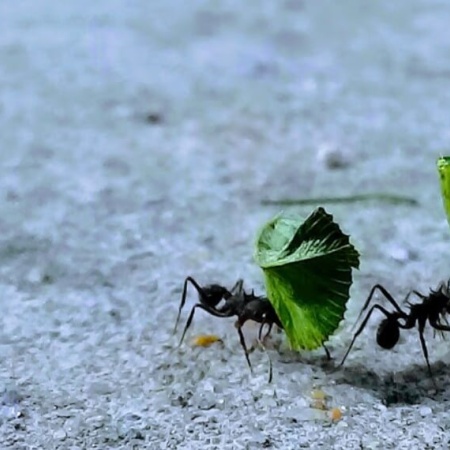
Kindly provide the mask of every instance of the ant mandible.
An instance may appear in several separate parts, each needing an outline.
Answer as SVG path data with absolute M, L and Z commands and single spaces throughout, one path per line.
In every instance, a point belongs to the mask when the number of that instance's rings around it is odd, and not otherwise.
M 429 361 L 428 352 L 424 336 L 424 331 L 427 321 L 432 328 L 441 332 L 446 331 L 450 331 L 450 326 L 442 324 L 441 319 L 446 320 L 445 314 L 450 313 L 450 279 L 447 284 L 441 283 L 436 290 L 430 289 L 430 293 L 426 296 L 415 290 L 410 291 L 407 295 L 404 300 L 409 308 L 409 313 L 403 311 L 393 297 L 382 285 L 378 284 L 373 287 L 358 317 L 358 321 L 369 305 L 375 292 L 379 290 L 395 309 L 395 311 L 388 311 L 379 304 L 374 304 L 370 309 L 360 326 L 354 335 L 349 347 L 340 365 L 343 365 L 354 344 L 357 337 L 361 334 L 374 310 L 377 309 L 383 313 L 385 317 L 380 324 L 377 331 L 377 341 L 378 345 L 385 349 L 391 349 L 397 344 L 400 336 L 400 329 L 412 329 L 417 323 L 422 350 L 426 361 L 429 374 L 433 378 L 431 367 Z M 411 304 L 408 300 L 411 294 L 415 295 L 423 302 L 415 304 Z
M 251 320 L 261 324 L 258 335 L 259 341 L 261 341 L 264 325 L 268 326 L 264 339 L 269 335 L 275 323 L 281 329 L 283 328 L 279 319 L 269 300 L 265 297 L 255 295 L 253 291 L 248 295 L 243 288 L 243 280 L 239 279 L 235 284 L 230 291 L 218 284 L 213 284 L 202 287 L 191 277 L 187 277 L 185 280 L 180 304 L 174 330 L 175 334 L 178 325 L 182 309 L 186 301 L 188 283 L 191 283 L 197 291 L 199 296 L 199 302 L 193 306 L 182 334 L 179 345 L 183 342 L 186 333 L 192 322 L 196 308 L 200 308 L 214 316 L 223 318 L 237 316 L 236 327 L 239 335 L 240 343 L 245 353 L 245 356 L 251 372 L 252 370 L 249 354 L 242 330 L 242 327 L 246 321 Z

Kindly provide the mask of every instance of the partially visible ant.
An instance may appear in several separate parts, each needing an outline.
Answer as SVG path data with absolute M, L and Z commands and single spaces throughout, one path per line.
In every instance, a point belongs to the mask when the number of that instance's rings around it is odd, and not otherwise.
M 243 280 L 239 279 L 235 284 L 230 291 L 218 284 L 213 284 L 202 287 L 191 277 L 187 277 L 185 280 L 176 322 L 174 329 L 175 334 L 178 325 L 182 309 L 186 301 L 188 283 L 191 283 L 197 291 L 199 296 L 199 302 L 193 306 L 182 334 L 179 345 L 183 342 L 186 333 L 192 322 L 196 308 L 202 309 L 214 316 L 223 318 L 237 316 L 236 327 L 239 335 L 240 343 L 244 351 L 247 362 L 252 372 L 252 368 L 247 347 L 243 333 L 242 328 L 246 321 L 252 320 L 260 324 L 258 335 L 259 342 L 270 334 L 274 323 L 282 330 L 282 325 L 274 309 L 269 300 L 265 297 L 255 295 L 253 291 L 249 294 L 244 291 L 243 286 Z M 263 338 L 263 329 L 265 325 L 269 326 Z
M 381 292 L 384 296 L 395 309 L 394 311 L 388 311 L 379 304 L 374 304 L 370 309 L 358 329 L 354 335 L 349 347 L 340 365 L 343 365 L 353 346 L 357 337 L 361 334 L 374 310 L 376 309 L 382 312 L 385 316 L 378 328 L 377 333 L 377 341 L 378 345 L 385 349 L 391 349 L 397 344 L 400 336 L 400 329 L 412 329 L 417 324 L 422 349 L 430 376 L 433 380 L 433 375 L 429 361 L 428 352 L 424 336 L 424 331 L 427 321 L 432 328 L 441 332 L 450 331 L 450 327 L 448 324 L 445 316 L 450 313 L 450 279 L 447 284 L 441 283 L 436 290 L 430 289 L 430 293 L 426 296 L 415 290 L 410 291 L 407 295 L 404 300 L 409 308 L 409 312 L 403 311 L 393 297 L 382 285 L 378 284 L 373 287 L 358 317 L 358 321 L 368 307 L 371 300 L 377 290 Z M 408 300 L 411 294 L 416 295 L 421 301 L 421 303 L 411 304 Z M 448 325 L 442 324 L 443 319 Z
M 243 288 L 243 280 L 240 278 L 230 290 L 218 284 L 213 284 L 202 287 L 191 277 L 187 277 L 184 283 L 182 295 L 174 330 L 175 334 L 178 325 L 182 309 L 186 301 L 188 283 L 191 283 L 198 292 L 199 300 L 192 308 L 181 337 L 179 345 L 183 342 L 186 333 L 192 322 L 196 308 L 200 308 L 214 316 L 223 318 L 237 316 L 237 320 L 235 324 L 239 335 L 240 343 L 244 351 L 249 368 L 252 370 L 249 354 L 242 330 L 242 328 L 246 321 L 252 320 L 260 324 L 258 335 L 258 339 L 260 343 L 269 336 L 274 324 L 283 330 L 283 326 L 268 298 L 261 296 L 255 296 L 253 289 L 250 293 L 246 293 Z M 328 349 L 322 344 L 328 360 L 331 359 Z M 267 324 L 267 330 L 263 338 L 263 329 Z M 270 370 L 269 383 L 271 380 L 271 372 Z

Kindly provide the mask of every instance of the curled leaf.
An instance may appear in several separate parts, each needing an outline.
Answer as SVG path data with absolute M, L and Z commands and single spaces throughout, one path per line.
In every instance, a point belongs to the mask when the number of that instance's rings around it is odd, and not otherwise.
M 359 254 L 349 240 L 349 236 L 343 233 L 333 219 L 323 208 L 319 207 L 305 220 L 297 216 L 278 215 L 264 226 L 257 239 L 255 257 L 257 264 L 263 269 L 267 294 L 281 321 L 293 349 L 316 349 L 335 331 L 343 317 L 349 297 L 349 291 L 352 281 L 352 268 L 359 268 Z

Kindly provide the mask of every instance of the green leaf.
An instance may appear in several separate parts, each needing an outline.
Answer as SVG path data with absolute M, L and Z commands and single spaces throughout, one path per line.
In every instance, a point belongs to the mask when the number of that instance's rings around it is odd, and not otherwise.
M 446 214 L 448 223 L 450 224 L 450 156 L 441 156 L 437 161 L 438 172 L 440 179 L 441 193 Z
M 305 220 L 297 216 L 278 215 L 264 226 L 257 239 L 255 257 L 256 262 L 264 271 L 267 294 L 281 321 L 293 349 L 313 349 L 319 347 L 336 329 L 343 318 L 349 296 L 349 291 L 352 281 L 352 268 L 359 268 L 359 254 L 349 240 L 349 236 L 343 233 L 333 219 L 323 208 L 319 207 Z

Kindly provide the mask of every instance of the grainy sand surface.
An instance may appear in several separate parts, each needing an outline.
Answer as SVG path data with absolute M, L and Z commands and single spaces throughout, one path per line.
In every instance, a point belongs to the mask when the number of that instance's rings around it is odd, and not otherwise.
M 434 393 L 415 330 L 403 332 L 399 345 L 390 353 L 376 348 L 375 335 L 379 318 L 371 320 L 343 369 L 334 370 L 351 338 L 351 327 L 372 284 L 382 282 L 399 300 L 413 287 L 425 293 L 449 277 L 450 234 L 441 203 L 435 159 L 450 149 L 449 109 L 450 93 L 450 3 L 439 0 L 398 2 L 262 0 L 256 4 L 234 1 L 129 1 L 63 2 L 26 0 L 0 3 L 0 275 L 1 309 L 0 346 L 0 448 L 5 449 L 342 449 L 449 449 L 450 405 L 448 341 L 426 335 L 439 393 Z M 261 204 L 262 199 L 346 195 L 380 191 L 412 196 L 420 206 L 392 205 L 376 201 L 344 205 L 325 205 L 362 253 L 361 270 L 356 274 L 345 322 L 328 346 L 336 360 L 327 363 L 321 350 L 295 356 L 282 348 L 268 351 L 274 367 L 274 383 L 267 384 L 267 355 L 257 349 L 251 356 L 256 374 L 249 374 L 232 321 L 198 313 L 186 341 L 179 349 L 172 332 L 184 277 L 192 274 L 200 283 L 219 282 L 229 287 L 241 276 L 249 287 L 263 293 L 262 273 L 252 260 L 255 232 L 280 208 Z M 328 394 L 327 406 L 343 408 L 343 419 L 332 424 L 325 413 L 310 408 L 312 388 Z M 194 350 L 188 343 L 194 334 L 216 332 L 225 344 Z M 314 207 L 290 208 L 306 216 Z

